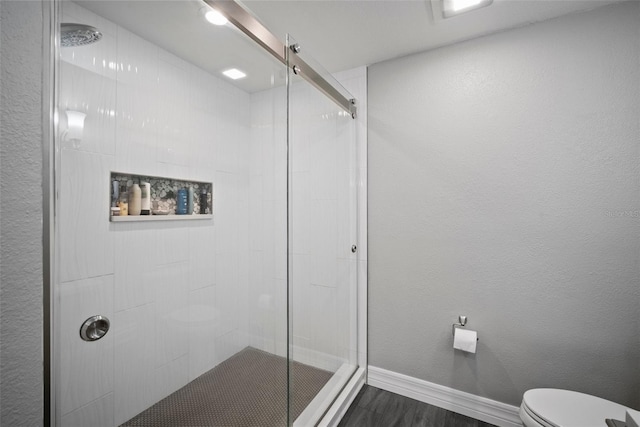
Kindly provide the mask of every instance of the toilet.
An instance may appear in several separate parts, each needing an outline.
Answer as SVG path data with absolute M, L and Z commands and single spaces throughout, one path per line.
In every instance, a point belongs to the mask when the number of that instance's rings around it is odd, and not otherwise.
M 613 419 L 625 422 L 629 408 L 597 397 L 573 391 L 557 389 L 533 389 L 525 392 L 519 412 L 520 417 L 525 427 L 607 427 L 605 419 Z

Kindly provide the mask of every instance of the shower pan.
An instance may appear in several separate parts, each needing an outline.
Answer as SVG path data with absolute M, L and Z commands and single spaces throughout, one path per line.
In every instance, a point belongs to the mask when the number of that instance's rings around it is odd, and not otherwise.
M 327 72 L 291 36 L 275 37 L 243 6 L 232 1 L 91 1 L 53 1 L 55 52 L 54 145 L 51 149 L 52 215 L 50 298 L 48 365 L 46 424 L 58 426 L 290 426 L 335 425 L 364 380 L 366 363 L 366 273 L 363 139 L 358 100 Z M 337 77 L 365 96 L 365 69 L 341 73 Z M 222 13 L 230 22 L 216 27 L 203 18 L 213 8 Z M 236 80 L 227 77 L 230 68 L 242 72 Z

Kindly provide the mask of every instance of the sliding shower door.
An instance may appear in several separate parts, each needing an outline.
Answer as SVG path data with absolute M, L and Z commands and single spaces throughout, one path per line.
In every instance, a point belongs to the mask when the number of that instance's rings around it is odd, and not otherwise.
M 357 207 L 355 119 L 322 92 L 329 88 L 317 84 L 319 75 L 347 100 L 353 97 L 289 35 L 288 69 L 289 73 L 288 96 L 289 118 L 289 300 L 290 409 L 291 421 L 300 426 L 313 425 L 325 412 L 357 368 Z M 313 397 L 311 404 L 306 405 L 309 395 Z

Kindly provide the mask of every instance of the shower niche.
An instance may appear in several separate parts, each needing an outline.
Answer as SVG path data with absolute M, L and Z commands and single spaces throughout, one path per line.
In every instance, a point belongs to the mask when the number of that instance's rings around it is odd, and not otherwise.
M 110 222 L 185 220 L 212 219 L 212 183 L 161 177 L 142 176 L 126 173 L 110 172 L 111 209 Z M 120 207 L 122 203 L 127 203 L 127 209 L 131 197 L 130 190 L 136 183 L 143 193 L 147 189 L 143 188 L 145 183 L 149 184 L 149 210 L 143 214 L 135 215 L 123 215 Z M 180 196 L 187 197 L 183 201 L 186 206 L 178 207 Z M 114 216 L 113 207 L 119 207 Z
M 286 47 L 297 44 L 288 36 L 268 38 L 282 47 L 266 51 L 247 27 L 238 32 L 228 24 L 216 27 L 203 19 L 203 11 L 216 6 L 226 15 L 243 14 L 242 22 L 260 23 L 234 1 L 208 2 L 87 2 L 55 1 L 59 21 L 92 27 L 91 43 L 64 42 L 54 68 L 59 78 L 55 104 L 59 118 L 76 111 L 83 118 L 72 126 L 63 119 L 56 130 L 56 164 L 53 176 L 57 197 L 53 239 L 56 243 L 52 285 L 52 368 L 50 418 L 56 426 L 182 425 L 279 426 L 333 425 L 346 398 L 364 383 L 365 322 L 360 271 L 366 271 L 366 260 L 350 248 L 363 248 L 364 212 L 358 200 L 365 168 L 357 163 L 367 157 L 359 153 L 353 96 L 307 55 Z M 149 182 L 152 214 L 129 217 L 111 216 L 115 188 Z M 88 317 L 100 315 L 112 320 L 109 334 L 94 342 L 82 341 L 77 330 Z M 176 215 L 178 190 L 193 188 L 193 214 Z M 366 70 L 343 73 L 343 79 L 366 95 Z M 246 75 L 234 81 L 221 72 L 235 67 Z M 205 214 L 201 214 L 198 195 L 207 193 Z

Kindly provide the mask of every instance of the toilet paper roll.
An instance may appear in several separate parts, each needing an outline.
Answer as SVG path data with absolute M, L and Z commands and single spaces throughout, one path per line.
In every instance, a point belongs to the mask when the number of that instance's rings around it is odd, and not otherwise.
M 476 353 L 477 335 L 477 331 L 469 330 L 461 328 L 455 328 L 454 335 L 454 341 L 453 345 L 454 349 L 456 349 L 467 352 L 472 353 Z

